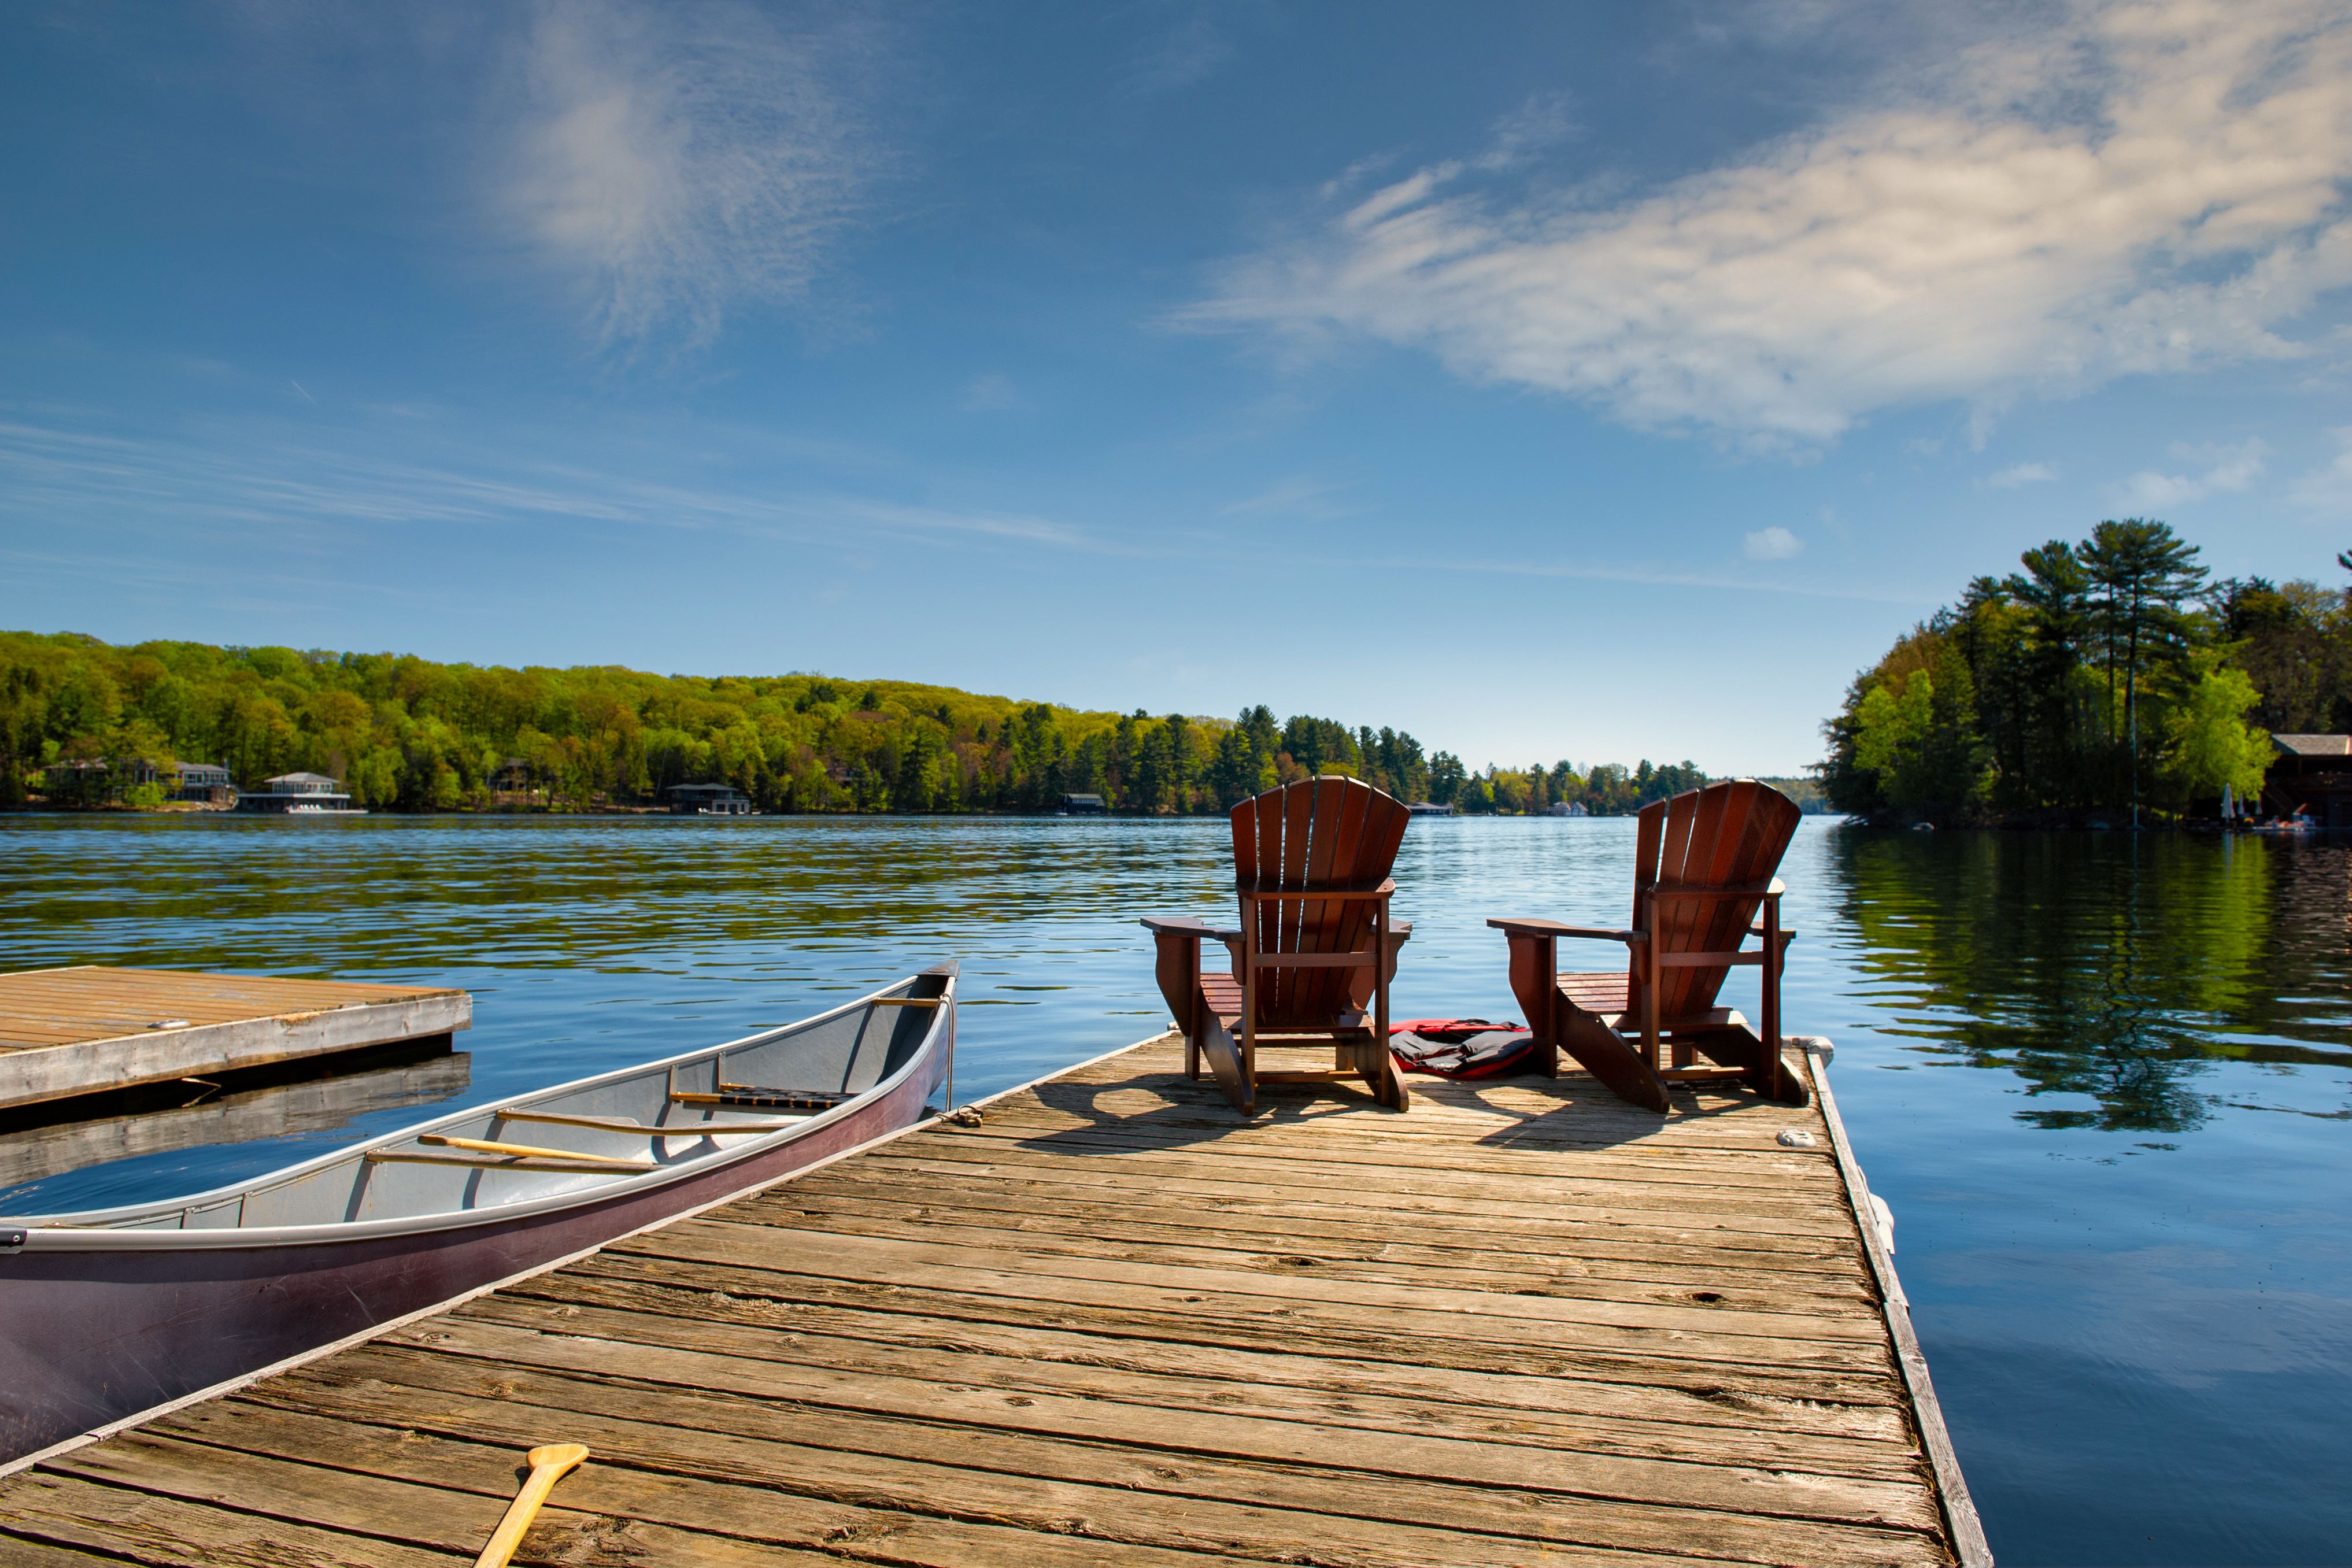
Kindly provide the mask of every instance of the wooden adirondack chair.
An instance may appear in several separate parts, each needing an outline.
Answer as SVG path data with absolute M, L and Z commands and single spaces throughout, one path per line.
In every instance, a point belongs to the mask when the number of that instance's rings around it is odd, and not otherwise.
M 1408 928 L 1390 925 L 1391 870 L 1410 815 L 1402 802 L 1353 778 L 1322 775 L 1277 788 L 1238 805 L 1232 813 L 1240 929 L 1221 931 L 1192 919 L 1154 917 L 1141 922 L 1155 934 L 1159 986 L 1186 1039 L 1187 1075 L 1197 1078 L 1203 1058 L 1237 1109 L 1254 1112 L 1258 1085 L 1339 1081 L 1360 1077 L 1380 1102 L 1404 1110 L 1410 1095 L 1389 1053 L 1389 984 Z M 1261 1045 L 1325 1044 L 1335 1049 L 1330 1070 L 1261 1070 L 1257 1060 Z M 1229 975 L 1203 967 L 1201 943 L 1212 938 L 1223 942 L 1233 954 Z
M 1807 1100 L 1801 1079 L 1784 1065 L 1780 1052 L 1780 973 L 1791 932 L 1780 926 L 1780 882 L 1774 874 L 1801 816 L 1794 802 L 1753 780 L 1712 784 L 1644 807 L 1639 816 L 1633 921 L 1628 930 L 1580 927 L 1544 920 L 1489 920 L 1508 936 L 1510 984 L 1540 1042 L 1546 1069 L 1557 1073 L 1557 1051 L 1564 1050 L 1620 1098 L 1664 1114 L 1672 1083 L 1738 1079 L 1770 1100 L 1800 1106 Z M 1555 949 L 1560 938 L 1617 941 L 1630 949 L 1625 971 L 1559 974 Z M 1738 1012 L 1715 1005 L 1721 987 L 1734 964 L 1762 967 L 1761 1036 Z M 1759 949 L 1743 949 L 1748 935 L 1761 938 Z

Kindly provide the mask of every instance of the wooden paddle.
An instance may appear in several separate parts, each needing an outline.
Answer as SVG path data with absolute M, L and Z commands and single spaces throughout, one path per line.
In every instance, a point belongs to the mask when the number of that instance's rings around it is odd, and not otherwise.
M 415 1137 L 417 1143 L 521 1157 L 563 1160 L 641 1170 L 653 1168 L 646 1160 L 598 1154 L 564 1149 L 527 1145 L 422 1132 Z
M 534 1447 L 526 1456 L 531 1469 L 485 1548 L 476 1560 L 475 1568 L 507 1568 L 534 1518 L 559 1480 L 588 1458 L 590 1449 L 575 1443 Z

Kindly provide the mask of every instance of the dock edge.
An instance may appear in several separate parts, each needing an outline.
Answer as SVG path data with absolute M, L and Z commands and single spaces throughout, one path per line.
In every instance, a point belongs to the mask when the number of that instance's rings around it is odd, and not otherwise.
M 1805 1049 L 1820 1108 L 1831 1133 L 1832 1149 L 1874 1282 L 1880 1292 L 1883 1315 L 1896 1351 L 1897 1362 L 1935 1480 L 1945 1520 L 1961 1568 L 1992 1568 L 1994 1559 L 1952 1444 L 1894 1264 L 1872 1212 L 1869 1187 L 1850 1144 L 1829 1080 L 1828 1068 L 1834 1047 L 1825 1036 L 1785 1036 L 1786 1040 Z

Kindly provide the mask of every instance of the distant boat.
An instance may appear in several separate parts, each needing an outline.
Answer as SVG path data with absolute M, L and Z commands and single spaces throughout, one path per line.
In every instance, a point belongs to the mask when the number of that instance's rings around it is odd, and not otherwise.
M 0 1221 L 0 1462 L 29 1453 L 732 1194 L 915 1123 L 941 1085 L 951 1085 L 956 968 L 947 963 L 814 1018 L 719 1046 L 452 1113 L 238 1184 L 166 1203 Z

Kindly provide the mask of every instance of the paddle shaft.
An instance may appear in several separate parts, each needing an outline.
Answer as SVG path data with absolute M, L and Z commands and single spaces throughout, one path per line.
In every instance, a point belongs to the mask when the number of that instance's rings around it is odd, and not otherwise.
M 589 1451 L 583 1445 L 570 1444 L 541 1447 L 530 1450 L 526 1458 L 532 1468 L 475 1563 L 475 1568 L 507 1568 L 537 1514 L 558 1481 L 588 1457 Z

